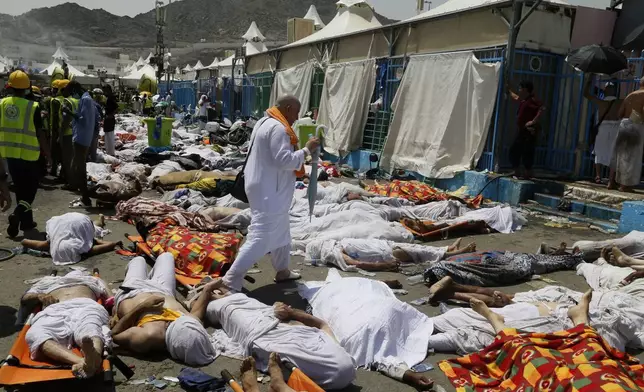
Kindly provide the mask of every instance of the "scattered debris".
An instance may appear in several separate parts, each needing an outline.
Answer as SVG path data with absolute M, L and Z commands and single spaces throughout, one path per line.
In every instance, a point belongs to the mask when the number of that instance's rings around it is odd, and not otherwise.
M 247 274 L 258 274 L 262 272 L 262 270 L 258 269 L 251 269 L 247 271 Z
M 411 370 L 416 373 L 423 373 L 434 369 L 434 367 L 432 365 L 423 363 L 421 363 L 412 367 Z
M 429 303 L 429 297 L 423 297 L 418 299 L 410 301 L 409 303 L 413 305 L 419 306 L 424 305 Z
M 411 286 L 419 284 L 424 283 L 424 276 L 421 274 L 417 274 L 419 275 L 410 276 L 412 277 L 407 278 L 408 284 L 413 285 Z
M 408 291 L 403 289 L 393 289 L 392 292 L 396 295 L 401 295 L 403 296 L 408 294 Z

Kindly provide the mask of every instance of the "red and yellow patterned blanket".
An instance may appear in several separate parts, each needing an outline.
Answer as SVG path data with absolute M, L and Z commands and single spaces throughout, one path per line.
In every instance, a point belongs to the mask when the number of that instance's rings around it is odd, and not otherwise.
M 580 325 L 572 329 L 551 334 L 533 333 L 522 333 L 514 329 L 506 329 L 500 332 L 493 343 L 482 351 L 459 358 L 440 362 L 439 366 L 459 392 L 478 391 L 482 392 L 503 391 L 562 391 L 585 392 L 640 391 L 644 386 L 644 366 L 640 364 L 636 358 L 613 348 L 591 327 Z
M 365 187 L 368 192 L 382 196 L 396 198 L 403 198 L 418 204 L 424 204 L 436 201 L 447 200 L 448 195 L 428 185 L 418 181 L 406 181 L 394 180 L 386 184 L 380 184 L 376 183 Z
M 149 232 L 146 240 L 147 244 L 156 256 L 166 251 L 174 254 L 176 270 L 190 277 L 198 277 L 207 274 L 214 276 L 220 276 L 224 266 L 233 262 L 239 249 L 243 236 L 233 233 L 211 233 L 194 231 L 184 227 L 170 225 L 162 222 L 158 224 Z

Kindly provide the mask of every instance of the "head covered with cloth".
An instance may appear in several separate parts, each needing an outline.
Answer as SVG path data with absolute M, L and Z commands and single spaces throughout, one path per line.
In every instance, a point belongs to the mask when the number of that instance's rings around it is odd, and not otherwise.
M 167 327 L 165 339 L 167 349 L 172 358 L 176 360 L 191 366 L 204 366 L 214 361 L 217 356 L 215 351 L 210 341 L 210 337 L 200 322 L 194 318 L 189 316 L 181 316 Z

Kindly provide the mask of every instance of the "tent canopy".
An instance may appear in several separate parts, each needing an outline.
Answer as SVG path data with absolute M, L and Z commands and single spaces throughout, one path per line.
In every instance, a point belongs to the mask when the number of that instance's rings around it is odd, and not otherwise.
M 151 66 L 147 64 L 137 70 L 135 70 L 129 74 L 123 77 L 122 79 L 139 81 L 143 75 L 146 75 L 152 78 L 156 79 L 156 70 Z
M 187 64 L 183 69 L 184 72 L 192 72 L 193 70 L 193 68 L 189 65 L 191 64 Z
M 210 65 L 205 68 L 210 69 L 215 69 L 217 68 L 219 63 L 219 60 L 216 56 L 213 61 Z
M 315 27 L 319 29 L 325 27 L 325 25 L 320 16 L 315 6 L 315 5 L 312 4 L 304 18 L 305 19 L 313 20 L 314 22 Z
M 145 65 L 146 64 L 145 60 L 141 57 L 139 57 L 139 58 L 135 64 L 137 67 L 141 67 Z
M 50 75 L 52 74 L 57 67 L 62 68 L 62 62 L 57 61 L 59 60 L 54 60 L 45 70 L 41 71 L 41 74 Z M 79 76 L 77 77 L 88 76 L 93 76 L 91 75 L 87 75 L 82 72 L 70 64 L 67 64 L 67 65 L 70 75 Z
M 198 61 L 193 68 L 193 70 L 197 71 L 201 70 L 205 68 L 199 59 Z
M 444 15 L 458 13 L 494 5 L 500 5 L 504 3 L 512 3 L 508 0 L 448 0 L 447 2 L 436 7 L 430 10 L 415 16 L 409 19 L 405 20 L 405 22 L 432 18 Z M 550 3 L 556 5 L 567 6 L 571 6 L 566 0 L 545 0 L 544 3 Z
M 265 41 L 265 37 L 261 32 L 258 27 L 255 21 L 253 21 L 250 26 L 248 30 L 242 37 L 243 38 L 247 41 L 260 42 Z
M 364 30 L 380 27 L 382 26 L 375 16 L 372 7 L 364 0 L 342 0 L 338 2 L 338 12 L 331 22 L 322 29 L 311 35 L 300 40 L 283 47 L 290 47 L 319 41 Z
M 152 56 L 153 58 L 153 54 L 151 51 L 148 56 L 144 61 L 146 64 L 149 64 L 151 60 Z
M 69 59 L 68 55 L 65 52 L 62 48 L 63 47 L 58 47 L 56 51 L 52 56 L 53 59 L 56 60 L 61 60 L 68 61 Z
M 268 49 L 264 42 L 258 42 L 248 41 L 243 45 L 246 49 L 246 55 L 253 55 L 261 53 L 266 52 Z

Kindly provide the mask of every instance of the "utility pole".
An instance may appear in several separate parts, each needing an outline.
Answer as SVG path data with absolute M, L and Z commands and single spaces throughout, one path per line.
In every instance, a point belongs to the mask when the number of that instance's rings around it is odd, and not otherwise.
M 168 5 L 164 5 L 164 0 L 155 0 L 156 21 L 155 22 L 157 37 L 155 48 L 155 54 L 150 62 L 156 65 L 157 69 L 156 75 L 157 77 L 157 83 L 161 83 L 165 73 L 165 67 L 166 47 L 164 41 L 164 32 L 167 20 L 167 8 L 172 2 L 172 0 L 168 0 Z M 168 90 L 169 92 L 169 78 L 167 78 Z
M 536 9 L 542 2 L 542 0 L 535 0 L 533 5 L 523 17 L 522 13 L 525 0 L 513 0 L 513 13 L 509 28 L 509 32 L 505 63 L 504 80 L 507 86 L 513 69 L 516 55 L 516 42 L 522 25 L 527 19 Z

